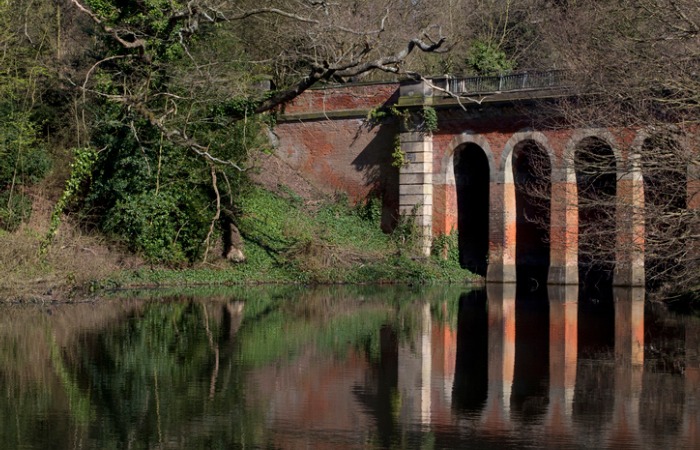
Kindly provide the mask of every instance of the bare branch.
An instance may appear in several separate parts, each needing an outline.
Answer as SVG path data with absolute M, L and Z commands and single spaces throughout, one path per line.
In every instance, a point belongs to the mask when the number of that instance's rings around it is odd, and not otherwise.
M 205 241 L 204 240 L 205 250 L 203 260 L 206 264 L 208 254 L 210 249 L 210 240 L 213 233 L 216 222 L 220 219 L 221 213 L 221 199 L 218 187 L 216 171 L 214 164 L 210 164 L 210 171 L 211 177 L 212 187 L 215 193 L 216 211 L 210 223 L 209 231 L 208 232 Z
M 317 20 L 302 16 L 292 13 L 275 8 L 259 8 L 257 9 L 249 10 L 242 13 L 238 15 L 230 17 L 228 20 L 235 21 L 242 20 L 252 16 L 264 14 L 273 14 L 288 18 L 290 18 L 303 23 L 319 24 L 320 22 Z
M 228 166 L 242 172 L 243 170 L 240 166 L 232 161 L 220 159 L 214 156 L 209 153 L 209 147 L 205 147 L 182 131 L 169 129 L 164 125 L 162 120 L 158 120 L 150 110 L 139 101 L 121 96 L 123 97 L 113 97 L 113 99 L 125 104 L 137 111 L 145 118 L 149 121 L 149 123 L 163 133 L 165 137 L 175 143 L 191 150 L 198 155 L 203 157 L 211 162 Z
M 84 6 L 77 0 L 71 0 L 72 3 L 79 9 L 86 14 L 107 33 L 120 43 L 123 47 L 131 49 L 140 48 L 145 49 L 146 45 L 146 41 L 142 39 L 135 39 L 132 41 L 127 41 L 118 34 L 125 30 L 118 30 L 105 24 L 99 17 L 90 10 Z

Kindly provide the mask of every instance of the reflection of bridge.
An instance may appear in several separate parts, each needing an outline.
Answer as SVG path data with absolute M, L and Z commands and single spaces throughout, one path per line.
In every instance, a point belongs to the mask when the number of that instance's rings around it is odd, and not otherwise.
M 455 387 L 438 393 L 433 390 L 426 394 L 443 401 L 433 403 L 435 410 L 421 410 L 421 417 L 427 424 L 444 415 L 440 410 L 446 408 L 470 421 L 482 434 L 508 436 L 517 435 L 517 428 L 527 423 L 540 428 L 543 438 L 564 443 L 575 443 L 579 439 L 574 402 L 578 403 L 578 416 L 600 414 L 600 405 L 591 401 L 592 410 L 586 411 L 587 392 L 580 386 L 586 382 L 578 372 L 578 289 L 574 286 L 549 288 L 549 319 L 520 302 L 516 309 L 516 290 L 513 284 L 494 284 L 488 286 L 488 295 L 465 295 L 461 300 L 458 334 L 466 334 L 451 342 L 433 336 L 430 347 L 423 344 L 421 348 L 434 350 L 444 345 L 455 345 L 458 362 L 455 372 L 445 371 L 425 350 L 418 356 L 429 368 L 422 371 L 430 376 L 420 379 L 424 385 L 436 368 Z M 602 428 L 607 433 L 591 438 L 598 440 L 585 445 L 600 448 L 608 447 L 620 433 L 627 439 L 641 439 L 639 409 L 642 384 L 644 333 L 644 314 L 643 290 L 619 290 L 615 304 L 615 359 L 614 380 L 611 417 L 599 417 L 608 423 Z M 404 386 L 405 395 L 411 395 L 411 389 Z M 483 322 L 484 328 L 475 322 Z M 432 403 L 423 399 L 421 403 Z M 423 327 L 430 327 L 429 321 Z
M 638 154 L 651 143 L 652 135 L 642 130 L 551 127 L 559 119 L 550 116 L 536 122 L 528 111 L 540 107 L 532 100 L 553 98 L 566 94 L 564 72 L 543 72 L 483 78 L 440 78 L 422 82 L 345 86 L 308 91 L 286 107 L 275 130 L 279 140 L 278 155 L 316 185 L 332 191 L 344 191 L 357 201 L 372 192 L 383 195 L 385 226 L 390 228 L 398 213 L 413 213 L 425 236 L 424 251 L 429 251 L 432 236 L 459 230 L 462 264 L 492 281 L 516 281 L 516 266 L 529 266 L 553 284 L 577 284 L 580 247 L 590 243 L 578 240 L 581 227 L 601 227 L 594 214 L 578 210 L 580 184 L 585 177 L 580 166 L 583 152 L 590 150 L 611 169 L 597 177 L 597 189 L 614 199 L 612 210 L 605 211 L 611 218 L 614 245 L 607 244 L 597 259 L 614 261 L 616 285 L 644 285 L 644 184 Z M 698 173 L 687 172 L 685 207 L 700 208 Z M 386 120 L 377 126 L 367 125 L 368 112 L 392 106 L 403 116 L 403 120 Z M 438 131 L 426 132 L 425 107 L 432 107 L 438 114 Z M 396 135 L 406 163 L 398 171 L 391 167 Z M 545 204 L 538 203 L 528 193 L 536 184 L 550 201 Z M 467 95 L 469 100 L 458 100 L 453 93 Z M 535 216 L 540 224 L 527 220 Z
M 586 334 L 585 327 L 602 327 L 598 316 L 580 308 L 578 286 L 551 286 L 544 301 L 517 290 L 515 284 L 490 284 L 486 292 L 464 294 L 460 299 L 457 325 L 451 325 L 438 310 L 442 305 L 424 303 L 418 324 L 408 339 L 399 339 L 396 330 L 381 329 L 381 359 L 373 362 L 353 352 L 340 359 L 305 353 L 290 363 L 259 370 L 254 386 L 277 386 L 277 390 L 264 392 L 265 404 L 270 406 L 270 429 L 275 430 L 275 444 L 282 448 L 339 448 L 359 448 L 361 443 L 373 443 L 372 448 L 388 448 L 400 439 L 404 447 L 417 448 L 427 434 L 434 438 L 434 448 L 455 448 L 482 443 L 492 448 L 504 443 L 549 448 L 696 448 L 700 443 L 700 367 L 698 326 L 685 328 L 685 374 L 657 373 L 645 360 L 644 290 L 640 289 L 614 289 L 614 301 L 605 302 L 614 321 L 604 344 Z M 325 442 L 323 432 L 303 434 L 300 430 L 333 430 L 333 446 Z
M 538 446 L 612 448 L 620 446 L 645 447 L 652 442 L 654 447 L 695 448 L 700 444 L 700 388 L 697 329 L 690 327 L 686 329 L 685 343 L 686 359 L 684 399 L 673 407 L 682 412 L 673 418 L 664 404 L 671 392 L 651 370 L 644 371 L 644 293 L 642 289 L 614 289 L 614 355 L 601 357 L 609 362 L 586 367 L 585 356 L 577 353 L 588 344 L 579 342 L 578 291 L 577 286 L 549 287 L 549 320 L 533 311 L 529 312 L 520 297 L 516 307 L 516 290 L 513 284 L 490 284 L 486 295 L 471 294 L 462 296 L 458 329 L 452 330 L 425 317 L 420 341 L 406 346 L 418 349 L 412 356 L 419 364 L 399 360 L 399 387 L 404 397 L 402 416 L 409 423 L 421 422 L 449 436 L 453 427 L 464 427 L 466 421 L 479 434 L 517 439 L 518 429 L 527 426 L 529 435 L 541 435 L 543 440 Z M 670 428 L 661 427 L 667 435 L 660 439 L 655 422 L 668 422 L 678 420 L 677 434 L 669 433 Z M 453 359 L 435 358 L 447 354 L 457 354 L 456 368 Z M 595 422 L 595 432 L 589 434 L 584 428 Z

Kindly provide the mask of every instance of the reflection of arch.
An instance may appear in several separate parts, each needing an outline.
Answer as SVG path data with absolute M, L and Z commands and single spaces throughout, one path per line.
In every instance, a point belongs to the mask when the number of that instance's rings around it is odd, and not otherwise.
M 505 145 L 501 158 L 500 173 L 502 173 L 504 185 L 503 216 L 507 236 L 504 251 L 511 263 L 528 272 L 527 278 L 535 278 L 542 286 L 546 283 L 547 272 L 550 262 L 549 237 L 551 210 L 551 204 L 547 200 L 545 205 L 536 200 L 531 189 L 543 189 L 544 198 L 550 198 L 552 173 L 555 157 L 546 137 L 541 132 L 531 131 L 521 131 L 514 134 Z M 532 221 L 540 217 L 544 223 L 538 224 Z M 516 177 L 515 167 L 520 167 L 520 175 Z
M 486 404 L 488 393 L 489 374 L 488 372 L 489 354 L 488 304 L 486 290 L 475 290 L 460 296 L 457 329 L 457 335 L 454 380 L 452 395 L 452 406 L 454 410 L 472 415 L 480 414 Z

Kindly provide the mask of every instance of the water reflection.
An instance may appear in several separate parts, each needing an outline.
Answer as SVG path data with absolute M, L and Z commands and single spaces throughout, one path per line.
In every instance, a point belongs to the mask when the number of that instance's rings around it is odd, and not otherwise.
M 604 288 L 595 292 L 572 286 L 551 286 L 546 289 L 493 284 L 483 290 L 383 288 L 241 290 L 204 298 L 192 296 L 161 299 L 122 299 L 95 304 L 4 308 L 0 320 L 0 387 L 5 394 L 0 406 L 0 440 L 4 448 L 212 448 L 456 448 L 470 445 L 488 448 L 699 448 L 700 439 L 700 324 L 697 318 L 678 318 L 644 301 L 644 290 Z
M 487 399 L 488 375 L 488 320 L 487 299 L 485 291 L 474 291 L 459 297 L 459 312 L 457 330 L 455 377 L 452 401 L 455 410 L 470 413 L 478 412 L 482 409 Z

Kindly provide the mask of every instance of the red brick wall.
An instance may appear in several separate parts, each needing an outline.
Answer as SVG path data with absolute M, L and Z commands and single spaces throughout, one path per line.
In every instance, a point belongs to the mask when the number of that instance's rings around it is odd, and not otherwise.
M 399 83 L 394 83 L 383 84 L 351 85 L 308 90 L 291 102 L 285 105 L 281 112 L 286 115 L 354 110 L 371 109 L 389 102 L 394 103 L 398 97 Z
M 390 105 L 398 101 L 399 83 L 385 84 L 349 85 L 307 91 L 283 108 L 281 118 L 275 130 L 279 140 L 278 155 L 315 186 L 328 193 L 344 192 L 354 201 L 362 200 L 373 192 L 384 196 L 385 216 L 395 216 L 398 202 L 398 169 L 391 166 L 391 155 L 398 132 L 397 119 L 371 128 L 365 121 L 367 112 L 373 108 Z M 563 159 L 567 146 L 580 130 L 554 129 L 550 126 L 536 126 L 528 109 L 502 104 L 485 104 L 478 106 L 471 104 L 466 112 L 456 108 L 439 111 L 439 129 L 433 137 L 433 172 L 435 181 L 433 195 L 433 229 L 435 233 L 447 233 L 456 227 L 457 211 L 454 185 L 445 183 L 448 168 L 444 166 L 455 147 L 455 138 L 466 132 L 488 143 L 492 157 L 492 173 L 498 173 L 503 164 L 502 159 L 504 150 L 515 134 L 524 130 L 533 130 L 545 137 L 549 148 L 555 154 L 551 165 L 555 170 L 564 166 Z M 612 130 L 609 134 L 621 149 L 629 148 L 637 135 L 637 130 Z M 689 196 L 697 190 L 698 180 L 690 180 Z M 689 206 L 697 208 L 700 201 L 694 198 Z M 621 150 L 622 165 L 627 157 L 626 150 Z
M 398 192 L 398 180 L 397 169 L 391 167 L 391 155 L 396 131 L 394 127 L 386 126 L 369 129 L 365 127 L 363 119 L 344 119 L 340 120 L 320 120 L 304 122 L 290 122 L 278 124 L 274 130 L 280 141 L 278 156 L 303 175 L 307 180 L 320 189 L 330 194 L 339 191 L 347 193 L 354 202 L 366 197 L 373 191 L 384 191 L 389 181 L 396 185 L 394 189 Z

